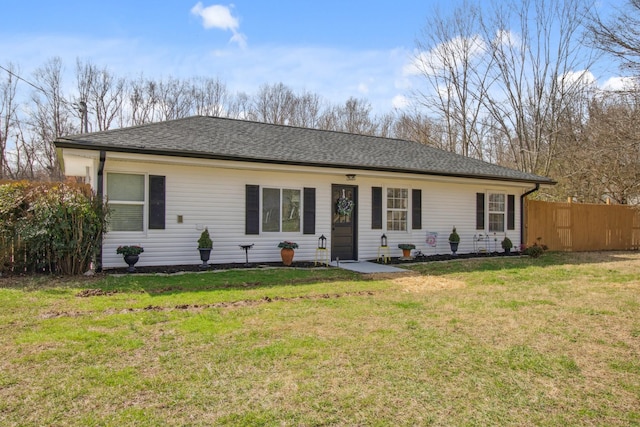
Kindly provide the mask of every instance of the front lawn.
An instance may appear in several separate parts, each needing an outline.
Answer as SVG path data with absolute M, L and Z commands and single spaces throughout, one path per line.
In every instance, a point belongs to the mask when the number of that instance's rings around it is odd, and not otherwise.
M 277 269 L 160 276 L 136 276 L 56 280 L 50 278 L 0 279 L 0 425 L 114 425 L 578 425 L 631 425 L 640 423 L 640 254 L 639 253 L 546 254 L 540 259 L 510 257 L 408 265 L 414 274 L 397 277 L 365 277 L 339 269 L 313 270 Z

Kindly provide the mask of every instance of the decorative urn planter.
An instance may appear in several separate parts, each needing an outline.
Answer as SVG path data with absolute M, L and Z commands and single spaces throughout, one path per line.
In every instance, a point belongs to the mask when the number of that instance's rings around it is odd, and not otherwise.
M 456 255 L 457 249 L 458 251 L 459 242 L 449 242 L 450 244 L 450 248 L 452 252 L 453 255 Z
M 141 246 L 137 245 L 131 245 L 129 246 L 119 246 L 116 251 L 116 253 L 123 255 L 123 260 L 127 263 L 128 267 L 127 271 L 131 273 L 136 271 L 134 266 L 139 260 L 139 255 L 145 251 Z
M 401 249 L 403 254 L 403 258 L 411 258 L 411 252 L 414 248 L 415 250 L 415 245 L 410 243 L 400 243 L 402 244 L 398 244 L 398 248 L 400 248 Z
M 124 255 L 124 261 L 128 264 L 128 268 L 127 271 L 131 273 L 135 272 L 135 265 L 139 260 L 139 255 Z
M 210 258 L 212 247 L 213 243 L 209 232 L 206 226 L 203 232 L 198 240 L 198 249 L 202 263 L 199 268 L 205 270 L 209 268 L 207 263 Z
M 290 266 L 292 263 L 295 251 L 293 249 L 287 248 L 282 248 L 281 251 L 281 255 L 282 261 L 285 266 Z
M 450 246 L 453 256 L 456 256 L 456 252 L 457 252 L 460 240 L 460 237 L 456 230 L 456 227 L 453 227 L 452 232 L 449 237 L 449 240 Z
M 512 242 L 509 238 L 505 236 L 504 240 L 501 243 L 501 245 L 504 250 L 505 255 L 509 255 L 512 247 L 513 247 L 513 243 Z
M 282 261 L 285 266 L 291 266 L 293 260 L 294 254 L 294 249 L 298 248 L 298 244 L 294 242 L 288 241 L 283 241 L 278 244 L 278 247 L 281 248 L 281 255 Z
M 202 262 L 202 263 L 199 268 L 207 269 L 208 267 L 207 261 L 208 262 L 210 258 L 211 248 L 198 248 L 200 254 L 200 258 Z

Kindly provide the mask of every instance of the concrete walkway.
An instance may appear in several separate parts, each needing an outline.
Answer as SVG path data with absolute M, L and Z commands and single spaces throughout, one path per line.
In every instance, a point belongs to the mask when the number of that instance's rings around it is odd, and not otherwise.
M 408 270 L 399 268 L 388 265 L 375 263 L 366 261 L 340 261 L 339 267 L 348 270 L 366 274 L 375 273 L 406 273 L 410 271 Z M 331 265 L 335 267 L 337 262 L 332 260 Z

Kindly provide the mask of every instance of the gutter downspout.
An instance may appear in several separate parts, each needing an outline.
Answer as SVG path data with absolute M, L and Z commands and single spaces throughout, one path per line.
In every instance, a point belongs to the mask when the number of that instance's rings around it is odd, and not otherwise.
M 526 192 L 520 196 L 520 226 L 521 224 L 520 231 L 520 242 L 521 244 L 525 243 L 524 240 L 525 225 L 524 222 L 524 202 L 526 197 L 531 194 L 539 190 L 541 184 L 536 183 L 534 188 Z
M 99 157 L 99 164 L 97 172 L 97 185 L 96 192 L 97 196 L 100 200 L 104 202 L 104 179 L 103 177 L 106 158 L 106 151 L 101 149 Z M 99 249 L 96 258 L 96 265 L 95 272 L 102 272 L 103 256 L 103 252 L 102 248 L 103 242 L 103 238 L 102 233 L 99 237 Z

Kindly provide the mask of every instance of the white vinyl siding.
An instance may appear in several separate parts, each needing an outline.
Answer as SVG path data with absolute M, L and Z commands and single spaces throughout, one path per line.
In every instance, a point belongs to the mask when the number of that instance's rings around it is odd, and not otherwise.
M 148 266 L 201 264 L 196 242 L 204 228 L 208 226 L 213 242 L 210 264 L 245 263 L 245 252 L 238 246 L 255 244 L 248 254 L 250 263 L 280 261 L 279 241 L 292 240 L 301 245 L 295 252 L 294 261 L 314 261 L 320 235 L 328 237 L 327 247 L 331 247 L 331 221 L 335 208 L 331 193 L 332 184 L 347 183 L 343 171 L 338 169 L 281 166 L 250 163 L 127 154 L 107 153 L 105 176 L 105 196 L 108 191 L 108 175 L 112 173 L 144 176 L 153 175 L 166 176 L 166 228 L 161 230 L 146 229 L 142 232 L 110 232 L 104 235 L 103 264 L 104 268 L 127 267 L 121 255 L 116 254 L 116 248 L 121 245 L 142 245 L 144 249 L 137 266 Z M 446 179 L 437 177 L 400 175 L 389 172 L 372 173 L 368 176 L 358 175 L 355 182 L 347 182 L 358 187 L 357 212 L 358 260 L 376 259 L 382 233 L 386 234 L 392 256 L 402 256 L 398 243 L 414 243 L 417 249 L 428 255 L 451 253 L 446 239 L 455 225 L 461 237 L 459 254 L 473 251 L 473 236 L 475 232 L 475 194 L 480 192 L 518 195 L 529 189 L 530 185 L 499 184 L 480 180 Z M 315 234 L 306 235 L 298 231 L 262 232 L 258 235 L 245 235 L 246 184 L 260 185 L 261 205 L 263 189 L 291 189 L 302 192 L 303 187 L 315 188 L 316 204 Z M 422 189 L 422 230 L 391 231 L 371 228 L 371 187 L 383 187 L 383 227 L 386 223 L 386 196 L 388 188 L 409 189 L 406 195 L 411 196 L 411 189 Z M 508 235 L 516 246 L 520 236 L 519 207 L 516 203 L 515 230 L 508 230 Z M 436 248 L 426 244 L 427 233 L 438 233 Z M 411 224 L 411 197 L 407 199 L 407 225 Z M 291 214 L 280 199 L 279 210 Z M 262 206 L 260 206 L 260 224 L 262 227 Z

